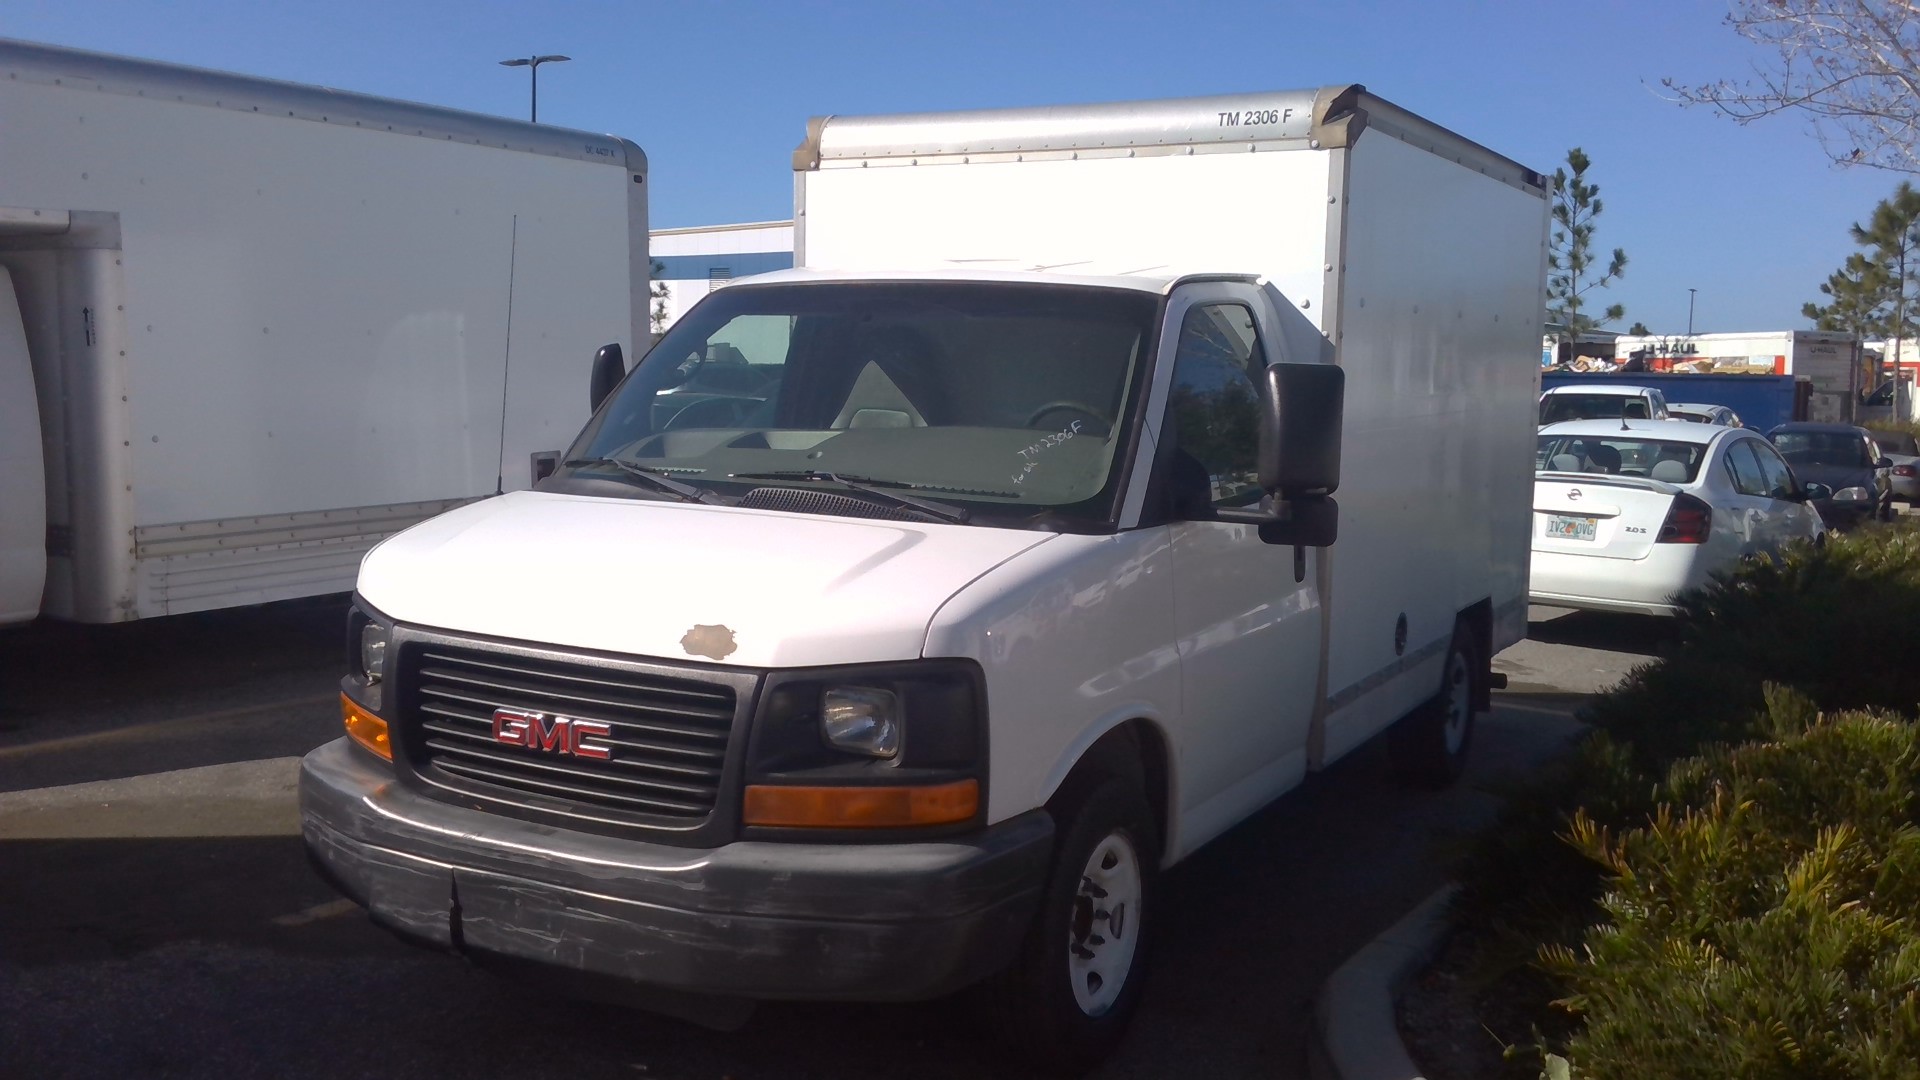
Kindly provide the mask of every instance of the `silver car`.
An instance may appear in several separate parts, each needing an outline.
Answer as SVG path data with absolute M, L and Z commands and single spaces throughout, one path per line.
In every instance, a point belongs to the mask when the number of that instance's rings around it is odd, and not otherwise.
M 1671 419 L 1737 428 L 1744 426 L 1738 416 L 1731 408 L 1721 405 L 1690 403 L 1669 403 L 1668 410 Z
M 1920 506 L 1920 443 L 1911 431 L 1871 430 L 1872 439 L 1882 455 L 1894 463 L 1891 471 L 1892 501 L 1906 503 L 1909 507 Z

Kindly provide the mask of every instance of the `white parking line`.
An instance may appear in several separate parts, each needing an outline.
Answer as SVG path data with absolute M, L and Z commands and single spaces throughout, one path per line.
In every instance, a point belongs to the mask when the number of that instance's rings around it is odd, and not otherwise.
M 269 921 L 275 925 L 285 927 L 297 927 L 325 919 L 347 914 L 358 910 L 358 905 L 345 897 L 313 906 L 297 912 L 275 917 Z
M 164 738 L 178 731 L 254 715 L 316 706 L 338 698 L 337 692 L 317 696 L 311 695 L 112 728 L 81 734 L 0 747 L 0 761 L 102 743 L 117 742 L 134 742 Z

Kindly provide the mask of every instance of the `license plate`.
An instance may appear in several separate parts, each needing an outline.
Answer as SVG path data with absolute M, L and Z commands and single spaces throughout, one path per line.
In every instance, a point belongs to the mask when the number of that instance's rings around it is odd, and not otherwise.
M 1549 515 L 1547 519 L 1546 536 L 1565 540 L 1592 541 L 1596 539 L 1597 527 L 1597 519 L 1589 517 L 1575 517 L 1556 515 Z

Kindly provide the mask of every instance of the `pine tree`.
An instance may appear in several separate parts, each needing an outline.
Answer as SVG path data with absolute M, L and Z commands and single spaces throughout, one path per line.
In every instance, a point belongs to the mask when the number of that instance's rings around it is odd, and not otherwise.
M 668 301 L 672 294 L 663 279 L 667 268 L 660 262 L 654 259 L 651 263 L 651 279 L 649 293 L 651 300 L 650 322 L 652 333 L 659 334 L 664 332 L 669 315 Z
M 1819 330 L 1850 333 L 1865 338 L 1885 336 L 1890 323 L 1895 293 L 1892 274 L 1884 264 L 1864 253 L 1856 253 L 1849 256 L 1842 269 L 1834 272 L 1818 289 L 1829 301 L 1824 305 L 1808 302 L 1803 305 L 1802 313 Z
M 1606 287 L 1623 275 L 1628 258 L 1622 248 L 1614 248 L 1604 270 L 1597 275 L 1592 246 L 1595 220 L 1603 211 L 1598 186 L 1585 180 L 1591 159 L 1577 146 L 1568 152 L 1565 168 L 1555 169 L 1552 214 L 1555 225 L 1549 257 L 1549 319 L 1564 326 L 1570 341 L 1582 334 L 1624 317 L 1623 305 L 1609 305 L 1598 320 L 1583 312 L 1589 290 Z
M 1903 181 L 1892 196 L 1878 205 L 1866 225 L 1854 224 L 1850 230 L 1855 243 L 1873 250 L 1873 261 L 1884 266 L 1891 279 L 1893 309 L 1890 321 L 1886 325 L 1895 367 L 1894 414 L 1897 420 L 1909 416 L 1901 369 L 1902 340 L 1912 336 L 1913 313 L 1909 286 L 1920 272 L 1920 194 L 1910 182 Z

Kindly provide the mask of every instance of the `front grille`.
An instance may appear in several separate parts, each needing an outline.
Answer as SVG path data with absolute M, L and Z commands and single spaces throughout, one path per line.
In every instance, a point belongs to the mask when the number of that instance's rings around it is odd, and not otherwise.
M 421 642 L 403 652 L 408 728 L 407 757 L 422 777 L 482 796 L 529 795 L 532 807 L 562 812 L 612 811 L 614 821 L 690 825 L 711 815 L 718 799 L 737 702 L 734 687 L 589 663 Z M 493 714 L 503 708 L 605 723 L 611 728 L 609 758 L 604 760 L 552 753 L 495 741 Z

